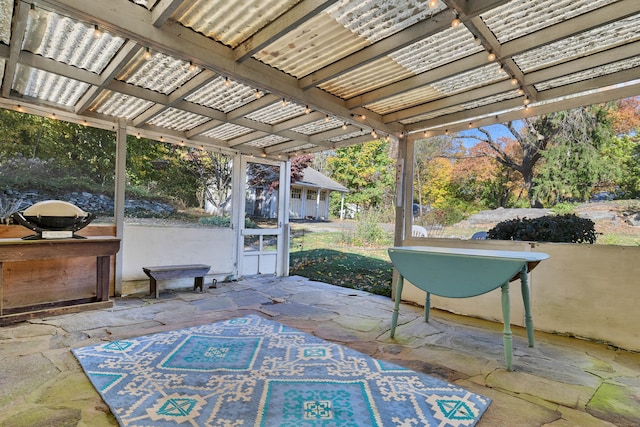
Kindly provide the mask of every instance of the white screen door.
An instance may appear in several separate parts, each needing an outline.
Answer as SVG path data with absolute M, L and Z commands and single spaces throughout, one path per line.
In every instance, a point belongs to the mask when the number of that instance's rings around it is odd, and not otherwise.
M 244 200 L 243 207 L 244 219 L 240 225 L 239 247 L 242 248 L 241 267 L 241 275 L 268 274 L 285 275 L 284 268 L 288 263 L 283 262 L 288 253 L 288 243 L 284 232 L 288 226 L 288 216 L 285 211 L 286 190 L 287 174 L 285 163 L 247 158 L 243 156 L 242 167 L 244 190 Z

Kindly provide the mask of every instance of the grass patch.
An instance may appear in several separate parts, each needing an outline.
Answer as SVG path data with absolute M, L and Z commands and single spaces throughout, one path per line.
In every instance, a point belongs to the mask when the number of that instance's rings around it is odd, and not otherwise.
M 290 274 L 306 277 L 310 279 L 348 288 L 362 290 L 380 295 L 391 297 L 391 288 L 392 266 L 387 253 L 388 245 L 363 247 L 346 244 L 343 233 L 339 232 L 313 232 L 303 228 L 292 231 L 291 239 Z

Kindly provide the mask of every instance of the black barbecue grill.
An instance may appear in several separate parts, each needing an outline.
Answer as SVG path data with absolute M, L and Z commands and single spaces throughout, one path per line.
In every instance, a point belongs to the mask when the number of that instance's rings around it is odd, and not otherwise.
M 84 211 L 78 207 L 68 202 L 57 200 L 47 200 L 49 201 L 38 202 L 21 212 L 14 212 L 11 216 L 13 221 L 35 232 L 37 234 L 23 237 L 23 239 L 31 240 L 61 238 L 74 238 L 81 239 L 85 237 L 75 235 L 76 232 L 89 224 L 96 216 Z

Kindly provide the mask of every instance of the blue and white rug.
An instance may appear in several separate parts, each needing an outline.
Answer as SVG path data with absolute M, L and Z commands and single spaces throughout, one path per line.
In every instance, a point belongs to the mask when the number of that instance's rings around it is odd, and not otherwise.
M 257 316 L 248 316 L 211 324 L 75 349 L 73 353 L 122 426 L 214 426 L 227 427 L 250 426 L 324 427 L 361 426 L 474 426 L 490 403 L 489 399 L 438 379 L 391 364 Z

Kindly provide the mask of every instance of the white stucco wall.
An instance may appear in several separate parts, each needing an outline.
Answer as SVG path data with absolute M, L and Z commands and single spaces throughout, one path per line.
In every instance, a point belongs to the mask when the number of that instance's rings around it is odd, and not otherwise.
M 198 228 L 156 227 L 125 224 L 123 232 L 122 247 L 123 262 L 122 273 L 122 294 L 126 294 L 149 291 L 149 280 L 142 270 L 142 267 L 153 266 L 201 263 L 211 265 L 211 270 L 205 280 L 205 287 L 210 285 L 213 279 L 222 280 L 230 274 L 235 274 L 236 268 L 234 261 L 234 231 L 230 228 Z M 193 287 L 193 279 L 163 281 L 160 285 L 161 289 Z
M 551 257 L 538 265 L 530 274 L 531 303 L 534 328 L 538 330 L 571 335 L 609 343 L 629 350 L 640 351 L 640 329 L 638 325 L 640 306 L 640 247 L 543 243 L 532 245 L 528 243 L 473 240 L 427 239 L 407 239 L 404 245 L 415 245 L 480 249 L 533 251 L 547 253 Z M 489 293 L 472 298 L 454 299 L 432 296 L 432 307 L 485 319 L 502 322 L 501 299 L 500 288 Z M 510 285 L 511 313 L 511 324 L 524 326 L 524 314 L 519 280 Z M 425 293 L 408 283 L 403 289 L 402 299 L 424 305 Z

